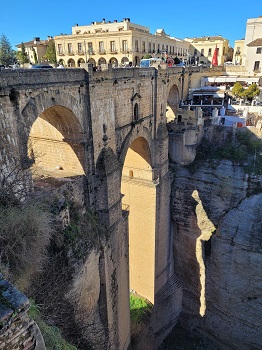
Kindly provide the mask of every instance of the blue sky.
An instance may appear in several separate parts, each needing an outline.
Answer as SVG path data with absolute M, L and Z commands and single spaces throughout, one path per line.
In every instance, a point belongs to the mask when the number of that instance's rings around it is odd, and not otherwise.
M 0 13 L 0 35 L 4 34 L 14 48 L 16 44 L 29 41 L 36 37 L 43 39 L 63 33 L 70 34 L 73 25 L 87 25 L 94 21 L 100 21 L 104 18 L 108 21 L 116 20 L 121 21 L 125 18 L 130 18 L 131 22 L 149 27 L 151 33 L 155 33 L 156 29 L 163 28 L 167 34 L 178 38 L 220 35 L 228 39 L 232 47 L 235 40 L 244 38 L 247 19 L 262 16 L 262 4 L 261 0 L 218 1 L 198 1 L 192 0 L 182 1 L 158 1 L 154 0 L 132 1 L 111 1 L 107 0 L 93 1 L 85 0 L 81 1 L 65 0 L 55 2 L 50 0 L 35 1 L 29 0 L 19 0 L 5 1 L 1 0 Z

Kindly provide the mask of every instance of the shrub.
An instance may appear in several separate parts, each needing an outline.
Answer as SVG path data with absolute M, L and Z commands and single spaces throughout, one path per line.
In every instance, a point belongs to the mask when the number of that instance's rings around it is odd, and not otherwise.
M 26 288 L 32 276 L 41 269 L 46 256 L 45 251 L 52 233 L 52 218 L 50 214 L 42 208 L 40 204 L 36 202 L 20 204 L 15 206 L 0 206 L 0 263 L 4 274 L 9 273 L 9 276 L 4 276 L 12 279 L 22 291 Z

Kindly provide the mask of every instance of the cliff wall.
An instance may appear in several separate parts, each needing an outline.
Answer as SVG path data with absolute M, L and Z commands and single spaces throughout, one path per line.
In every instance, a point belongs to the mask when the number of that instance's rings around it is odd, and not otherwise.
M 192 332 L 206 334 L 218 343 L 221 349 L 261 349 L 262 335 L 260 328 L 262 311 L 261 275 L 262 247 L 262 211 L 261 176 L 252 176 L 245 173 L 243 166 L 228 160 L 207 160 L 202 162 L 201 166 L 193 172 L 188 168 L 178 165 L 174 166 L 175 172 L 172 189 L 171 210 L 174 239 L 175 271 L 183 286 L 183 309 L 180 321 L 183 326 Z

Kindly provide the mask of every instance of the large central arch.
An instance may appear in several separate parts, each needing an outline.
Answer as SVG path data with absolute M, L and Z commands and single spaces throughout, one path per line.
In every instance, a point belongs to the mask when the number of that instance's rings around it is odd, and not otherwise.
M 151 157 L 149 146 L 147 140 L 142 137 L 138 137 L 132 143 L 127 151 L 123 168 L 121 185 L 122 201 L 123 209 L 128 209 L 129 213 L 129 275 L 130 289 L 154 303 L 155 269 L 155 228 L 156 206 L 156 189 L 153 180 L 153 173 Z

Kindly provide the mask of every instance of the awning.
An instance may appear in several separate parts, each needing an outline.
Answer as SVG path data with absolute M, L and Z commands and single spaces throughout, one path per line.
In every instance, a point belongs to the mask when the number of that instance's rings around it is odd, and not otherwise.
M 231 82 L 232 83 L 237 81 L 237 77 L 223 76 L 218 76 L 216 77 L 204 77 L 202 78 L 204 82 L 208 82 L 221 83 Z
M 242 82 L 249 83 L 247 84 L 258 83 L 260 78 L 261 77 L 255 77 L 249 78 L 243 77 L 239 77 L 238 76 L 237 81 Z

